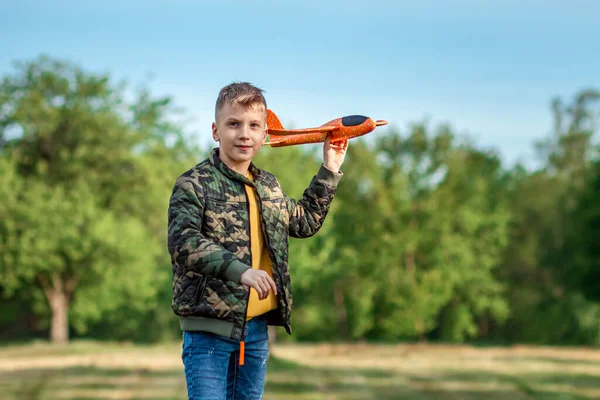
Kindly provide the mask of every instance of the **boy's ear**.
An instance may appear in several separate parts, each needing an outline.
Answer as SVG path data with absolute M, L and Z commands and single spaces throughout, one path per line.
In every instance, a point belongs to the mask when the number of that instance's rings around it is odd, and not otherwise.
M 217 132 L 217 126 L 215 122 L 213 122 L 212 125 L 212 134 L 214 141 L 219 142 L 219 138 Z

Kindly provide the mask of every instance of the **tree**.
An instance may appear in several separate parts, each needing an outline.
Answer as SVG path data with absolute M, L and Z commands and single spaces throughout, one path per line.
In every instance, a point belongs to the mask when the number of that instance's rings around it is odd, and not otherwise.
M 506 242 L 508 215 L 505 205 L 493 197 L 502 173 L 498 159 L 469 147 L 456 145 L 450 130 L 444 126 L 432 134 L 425 125 L 415 125 L 406 138 L 393 131 L 372 146 L 358 139 L 350 144 L 347 162 L 344 166 L 345 175 L 336 195 L 336 209 L 326 238 L 331 244 L 321 243 L 319 255 L 326 261 L 313 264 L 312 278 L 315 284 L 310 288 L 322 327 L 312 333 L 329 338 L 375 338 L 379 339 L 424 338 L 436 332 L 446 339 L 459 341 L 479 334 L 477 322 L 483 318 L 501 322 L 508 312 L 501 287 L 491 272 L 497 267 L 497 257 Z M 320 269 L 314 264 L 327 266 Z
M 509 215 L 504 204 L 494 196 L 501 179 L 501 166 L 497 156 L 477 150 L 472 145 L 458 143 L 449 127 L 442 126 L 432 133 L 425 124 L 416 124 L 405 140 L 396 134 L 383 139 L 380 145 L 386 164 L 385 185 L 389 190 L 386 198 L 395 202 L 385 220 L 389 221 L 384 230 L 390 239 L 384 254 L 393 254 L 396 261 L 390 260 L 386 263 L 387 274 L 386 287 L 381 290 L 388 298 L 380 308 L 389 316 L 382 319 L 385 330 L 408 336 L 422 338 L 435 331 L 445 340 L 459 341 L 479 335 L 478 319 L 483 318 L 501 322 L 506 317 L 508 309 L 504 300 L 502 287 L 492 274 L 497 265 L 497 256 L 506 244 Z M 401 187 L 397 182 L 405 182 Z
M 572 261 L 572 268 L 568 268 L 565 275 L 566 281 L 570 283 L 571 287 L 582 292 L 590 301 L 600 301 L 600 247 L 597 240 L 600 236 L 600 205 L 598 201 L 600 197 L 600 161 L 596 161 L 594 167 L 590 172 L 589 183 L 579 199 L 578 204 L 572 215 L 575 228 L 572 233 L 567 248 L 567 252 Z
M 582 193 L 587 190 L 590 166 L 596 155 L 593 143 L 599 113 L 594 108 L 600 97 L 598 91 L 585 90 L 576 94 L 570 105 L 557 98 L 552 101 L 552 111 L 554 119 L 554 131 L 551 137 L 537 145 L 544 165 L 539 170 L 529 171 L 520 166 L 509 172 L 510 180 L 505 195 L 509 202 L 512 215 L 510 230 L 510 242 L 503 257 L 502 267 L 498 271 L 498 277 L 506 286 L 513 288 L 508 294 L 511 316 L 507 324 L 497 332 L 505 339 L 539 343 L 590 342 L 598 341 L 598 325 L 592 321 L 598 316 L 598 306 L 582 298 L 577 262 L 580 253 L 573 239 L 581 236 L 581 227 L 574 216 Z
M 122 307 L 146 310 L 152 307 L 158 286 L 156 279 L 157 266 L 166 264 L 165 248 L 166 204 L 175 178 L 191 160 L 189 151 L 184 145 L 181 130 L 168 121 L 173 112 L 169 98 L 152 99 L 146 90 L 139 92 L 133 102 L 125 102 L 126 86 L 113 84 L 109 76 L 90 73 L 76 65 L 42 56 L 32 62 L 17 64 L 15 74 L 5 76 L 0 86 L 0 143 L 1 175 L 4 181 L 0 195 L 3 199 L 1 233 L 0 283 L 10 292 L 29 290 L 38 301 L 35 308 L 42 316 L 51 313 L 51 340 L 60 343 L 67 342 L 69 325 L 82 332 L 88 324 Z M 75 320 L 69 322 L 70 309 Z

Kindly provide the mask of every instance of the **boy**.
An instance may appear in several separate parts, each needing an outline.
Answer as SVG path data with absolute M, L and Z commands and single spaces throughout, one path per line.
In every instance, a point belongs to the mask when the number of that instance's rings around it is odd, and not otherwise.
M 216 104 L 215 121 L 212 125 L 213 139 L 220 144 L 206 159 L 180 176 L 175 184 L 169 205 L 168 218 L 168 246 L 173 268 L 173 310 L 179 316 L 183 336 L 182 355 L 189 399 L 262 399 L 268 354 L 268 325 L 282 326 L 291 334 L 290 318 L 292 302 L 288 261 L 288 236 L 303 238 L 313 236 L 322 226 L 342 174 L 340 168 L 346 155 L 347 141 L 333 145 L 327 140 L 323 147 L 324 162 L 299 201 L 290 198 L 285 194 L 274 176 L 251 163 L 267 136 L 266 115 L 267 106 L 261 90 L 248 83 L 233 83 L 221 89 Z

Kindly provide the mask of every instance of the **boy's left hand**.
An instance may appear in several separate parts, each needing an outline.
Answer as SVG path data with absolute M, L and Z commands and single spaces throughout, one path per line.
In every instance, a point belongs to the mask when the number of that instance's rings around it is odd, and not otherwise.
M 324 142 L 323 149 L 324 166 L 328 169 L 336 174 L 340 172 L 340 168 L 344 161 L 348 145 L 348 141 L 347 139 L 333 143 L 330 143 L 330 135 L 328 135 Z

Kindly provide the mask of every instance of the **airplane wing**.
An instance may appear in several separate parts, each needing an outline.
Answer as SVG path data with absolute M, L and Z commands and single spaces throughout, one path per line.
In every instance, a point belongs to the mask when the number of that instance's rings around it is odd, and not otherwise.
M 276 136 L 279 135 L 294 135 L 312 133 L 331 132 L 339 129 L 339 126 L 325 126 L 316 128 L 294 129 L 289 130 L 281 129 L 268 129 L 268 134 Z

